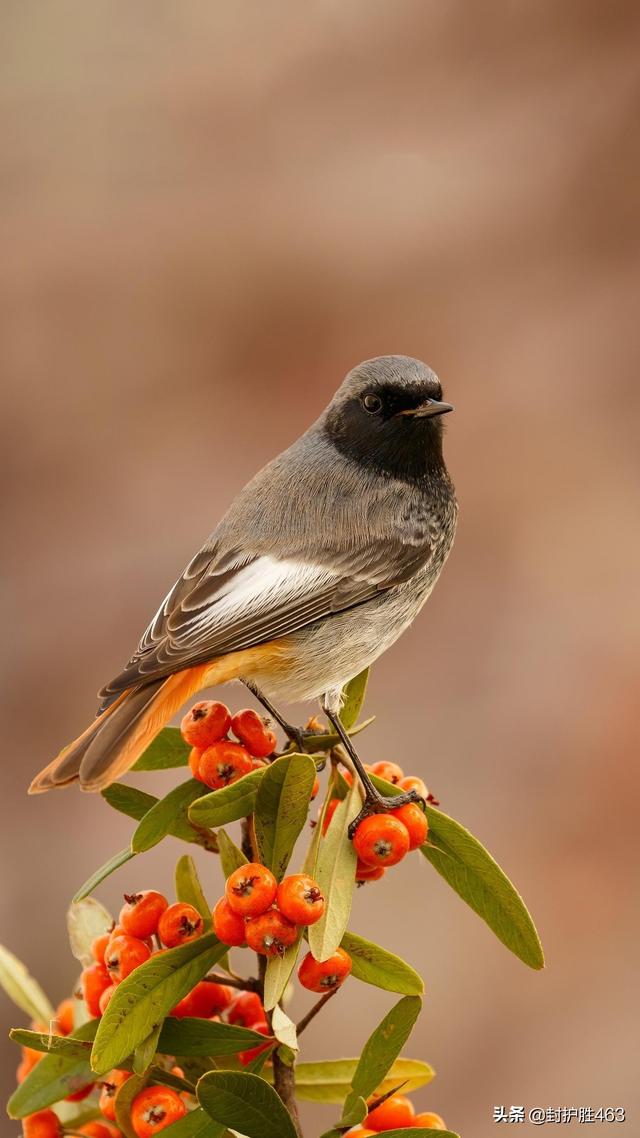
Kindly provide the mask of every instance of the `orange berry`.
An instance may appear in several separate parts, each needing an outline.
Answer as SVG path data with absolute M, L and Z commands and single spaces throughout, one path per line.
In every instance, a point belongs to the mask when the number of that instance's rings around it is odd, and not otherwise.
M 311 800 L 314 800 L 317 796 L 319 792 L 320 788 L 320 781 L 318 775 L 316 775 L 313 786 L 311 794 Z
M 442 1131 L 447 1129 L 446 1125 L 441 1116 L 433 1112 L 424 1112 L 414 1117 L 413 1124 L 414 1128 L 433 1129 Z
M 100 998 L 105 989 L 111 985 L 112 980 L 104 964 L 97 963 L 84 969 L 81 974 L 80 983 L 83 998 L 90 1016 L 97 1017 L 101 1015 L 99 1003 Z
M 102 993 L 99 1000 L 100 1015 L 104 1014 L 117 987 L 117 983 L 111 983 Z
M 46 1109 L 30 1115 L 22 1120 L 22 1128 L 24 1138 L 60 1138 L 63 1132 L 60 1122 L 56 1114 L 51 1109 Z
M 238 1058 L 241 1064 L 246 1066 L 271 1046 L 270 1042 L 255 1047 L 239 1053 Z M 263 1018 L 248 1025 L 249 1029 L 268 1037 L 271 1035 L 266 1019 Z
M 231 947 L 238 947 L 245 944 L 245 923 L 244 918 L 232 910 L 226 898 L 222 897 L 215 906 L 212 915 L 214 932 L 221 942 Z
M 366 1116 L 365 1123 L 376 1132 L 403 1128 L 413 1126 L 415 1113 L 413 1105 L 407 1097 L 402 1095 L 392 1095 Z
M 192 776 L 199 781 L 204 782 L 200 774 L 200 763 L 203 751 L 195 747 L 189 752 L 188 763 Z
M 246 930 L 247 945 L 256 952 L 267 957 L 272 957 L 283 955 L 285 949 L 294 943 L 297 937 L 297 926 L 276 910 L 269 910 L 264 913 L 247 921 Z
M 31 1071 L 33 1069 L 33 1065 L 29 1063 L 29 1061 L 23 1058 L 16 1069 L 16 1080 L 18 1084 L 21 1084 Z
M 143 891 L 124 895 L 125 904 L 122 908 L 119 915 L 119 922 L 126 934 L 144 940 L 157 932 L 159 919 L 168 907 L 168 902 L 165 896 L 154 890 Z
M 110 940 L 105 955 L 105 965 L 110 977 L 110 982 L 120 982 L 150 957 L 150 950 L 143 941 L 135 937 L 124 934 Z
M 203 751 L 200 762 L 200 779 L 212 789 L 220 789 L 231 784 L 252 770 L 252 759 L 247 749 L 240 744 L 224 739 L 213 744 Z
M 94 960 L 99 963 L 103 963 L 106 948 L 115 931 L 115 927 L 114 930 L 106 933 L 96 938 L 91 945 L 91 952 Z
M 23 1045 L 21 1049 L 22 1057 L 22 1063 L 25 1064 L 25 1074 L 29 1072 L 43 1057 L 44 1053 Z M 34 1030 L 40 1030 L 39 1026 L 37 1027 L 34 1026 Z M 43 1029 L 43 1033 L 46 1033 L 46 1029 Z
M 233 872 L 226 881 L 225 895 L 231 909 L 237 914 L 248 917 L 256 917 L 264 913 L 274 902 L 277 890 L 277 883 L 276 879 L 269 869 L 258 863 L 246 863 Z
M 367 865 L 358 858 L 356 869 L 356 882 L 361 883 L 378 880 L 383 877 L 386 871 L 383 866 L 373 866 Z
M 413 789 L 417 791 L 418 795 L 426 800 L 429 794 L 428 789 L 424 781 L 419 776 L 406 776 L 400 780 L 400 781 L 397 785 L 403 789 L 408 791 Z
M 231 724 L 231 716 L 228 708 L 219 701 L 198 701 L 186 714 L 182 719 L 180 729 L 183 738 L 190 746 L 203 750 L 224 737 L 227 733 Z
M 335 812 L 340 804 L 340 800 L 337 798 L 333 798 L 328 803 L 324 818 L 322 825 L 322 833 L 325 835 Z
M 70 1035 L 74 1028 L 74 1007 L 73 1000 L 69 999 L 65 999 L 57 1006 L 53 1027 L 56 1032 L 64 1036 Z
M 252 709 L 245 709 L 238 712 L 232 719 L 232 731 L 254 758 L 265 758 L 271 755 L 276 748 L 277 740 L 275 735 L 256 711 Z
M 187 1016 L 207 1019 L 224 1010 L 230 1005 L 232 998 L 231 990 L 225 985 L 207 981 L 200 981 L 195 986 L 178 1004 L 170 1013 L 173 1017 L 182 1018 Z
M 87 1138 L 114 1138 L 114 1130 L 105 1123 L 97 1121 L 91 1121 L 80 1127 L 78 1133 L 87 1136 Z
M 285 878 L 278 887 L 276 897 L 276 903 L 281 913 L 290 921 L 297 925 L 306 926 L 313 924 L 321 918 L 325 909 L 325 900 L 316 881 L 307 874 L 295 874 Z
M 340 987 L 351 971 L 352 963 L 350 956 L 342 949 L 338 948 L 335 953 L 324 962 L 317 961 L 309 951 L 305 956 L 298 969 L 298 977 L 301 985 L 309 991 L 323 993 L 334 990 Z
M 256 1022 L 264 1020 L 265 1016 L 263 1004 L 256 992 L 243 991 L 234 998 L 227 1015 L 228 1023 L 245 1027 Z
M 424 810 L 416 803 L 408 803 L 390 812 L 392 816 L 402 823 L 406 828 L 409 835 L 409 850 L 412 851 L 422 846 L 426 839 L 428 831 L 428 822 Z
M 367 817 L 359 824 L 353 838 L 353 844 L 359 859 L 367 865 L 388 867 L 397 864 L 409 851 L 409 834 L 402 822 L 388 814 L 375 814 Z
M 355 1129 L 349 1130 L 345 1136 L 345 1138 L 376 1138 L 376 1134 L 374 1131 L 360 1127 L 356 1127 Z
M 163 945 L 168 948 L 175 947 L 197 938 L 204 932 L 204 926 L 202 917 L 195 907 L 187 903 L 179 902 L 168 907 L 161 916 L 158 925 L 158 934 Z
M 115 1097 L 118 1090 L 130 1076 L 129 1072 L 122 1070 L 116 1069 L 111 1071 L 107 1078 L 101 1082 L 101 1091 L 99 1101 L 99 1108 L 103 1116 L 110 1121 L 115 1121 Z
M 141 1091 L 133 1100 L 130 1114 L 132 1127 L 138 1138 L 150 1138 L 181 1118 L 186 1114 L 186 1106 L 180 1095 L 170 1088 L 157 1085 L 148 1087 Z
M 382 761 L 372 765 L 370 769 L 373 774 L 382 779 L 394 784 L 398 784 L 404 777 L 404 773 L 402 769 L 398 764 L 392 762 Z

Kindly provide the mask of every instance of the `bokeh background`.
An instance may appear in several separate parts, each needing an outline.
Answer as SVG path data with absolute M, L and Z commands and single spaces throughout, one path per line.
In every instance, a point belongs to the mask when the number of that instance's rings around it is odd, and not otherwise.
M 259 4 L 5 0 L 0 11 L 2 161 L 1 262 L 3 569 L 3 727 L 1 937 L 60 999 L 76 979 L 65 936 L 64 907 L 86 874 L 127 842 L 132 826 L 97 799 L 74 792 L 27 800 L 28 779 L 93 715 L 95 691 L 125 660 L 161 596 L 247 478 L 315 418 L 348 368 L 362 358 L 395 351 L 424 357 L 438 372 L 457 412 L 447 420 L 446 453 L 461 500 L 460 534 L 443 578 L 419 622 L 374 670 L 369 707 L 379 716 L 363 747 L 367 760 L 391 758 L 424 775 L 446 809 L 482 838 L 522 890 L 538 922 L 549 962 L 544 974 L 527 971 L 418 857 L 356 898 L 353 927 L 405 955 L 427 978 L 426 1010 L 407 1050 L 434 1063 L 438 1079 L 415 1098 L 468 1138 L 494 1135 L 493 1104 L 627 1106 L 637 1094 L 637 899 L 638 687 L 638 313 L 640 10 L 633 2 L 400 0 Z M 306 1055 L 354 1054 L 391 1001 L 354 981 L 304 1036 Z M 125 887 L 169 886 L 178 845 L 170 842 L 100 888 L 100 898 L 114 908 Z M 310 1136 L 331 1123 L 333 1111 L 309 1106 L 303 1111 Z M 3 1099 L 11 1089 L 16 1053 L 1 1042 Z M 200 863 L 211 899 L 219 890 L 218 868 Z M 171 774 L 145 780 L 151 790 L 171 786 Z M 2 996 L 3 1031 L 16 1017 Z

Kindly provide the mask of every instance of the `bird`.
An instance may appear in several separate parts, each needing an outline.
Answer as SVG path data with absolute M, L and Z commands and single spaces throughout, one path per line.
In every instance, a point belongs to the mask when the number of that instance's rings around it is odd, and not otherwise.
M 101 689 L 97 715 L 86 730 L 33 779 L 30 794 L 78 783 L 84 791 L 101 791 L 130 769 L 158 733 L 193 695 L 204 689 L 241 679 L 301 747 L 304 741 L 274 706 L 281 700 L 292 703 L 317 699 L 352 760 L 364 788 L 364 814 L 417 800 L 415 789 L 391 800 L 378 793 L 340 719 L 343 686 L 388 650 L 415 619 L 434 587 L 453 545 L 458 510 L 454 487 L 443 457 L 443 416 L 454 408 L 443 400 L 440 379 L 428 365 L 407 355 L 385 355 L 361 362 L 349 372 L 322 414 L 291 446 L 262 468 L 240 493 L 163 600 L 122 671 Z

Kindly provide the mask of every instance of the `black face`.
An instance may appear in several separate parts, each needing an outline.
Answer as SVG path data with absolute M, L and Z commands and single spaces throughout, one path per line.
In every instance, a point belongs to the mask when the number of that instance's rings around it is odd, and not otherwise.
M 443 467 L 442 450 L 442 415 L 452 408 L 442 402 L 441 385 L 432 371 L 422 363 L 402 357 L 383 357 L 360 366 L 350 373 L 327 410 L 324 425 L 333 442 L 342 452 L 368 466 L 398 478 L 412 480 L 424 478 L 430 470 Z

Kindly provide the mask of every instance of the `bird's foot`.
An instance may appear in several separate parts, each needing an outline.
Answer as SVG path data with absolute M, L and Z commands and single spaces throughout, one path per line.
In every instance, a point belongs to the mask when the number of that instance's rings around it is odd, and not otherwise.
M 392 796 L 381 795 L 377 791 L 366 788 L 366 793 L 361 810 L 349 825 L 348 832 L 349 839 L 352 839 L 358 827 L 363 820 L 370 815 L 390 812 L 410 803 L 418 803 L 424 811 L 426 804 L 424 798 L 414 789 Z

